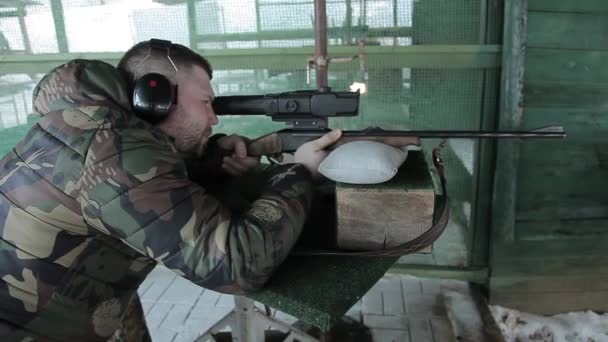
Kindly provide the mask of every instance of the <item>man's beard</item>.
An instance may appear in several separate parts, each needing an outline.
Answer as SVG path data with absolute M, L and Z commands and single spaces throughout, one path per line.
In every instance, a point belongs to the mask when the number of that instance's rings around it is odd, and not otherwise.
M 194 142 L 186 140 L 181 144 L 177 146 L 178 150 L 183 154 L 188 157 L 201 158 L 204 153 L 206 149 L 208 138 L 202 137 Z

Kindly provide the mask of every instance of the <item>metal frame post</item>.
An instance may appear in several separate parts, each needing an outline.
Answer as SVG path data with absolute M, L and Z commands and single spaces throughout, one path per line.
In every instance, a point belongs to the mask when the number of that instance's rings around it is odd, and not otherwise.
M 316 78 L 317 88 L 320 89 L 328 86 L 328 67 L 327 44 L 327 25 L 326 4 L 326 0 L 314 0 L 315 14 L 315 56 Z

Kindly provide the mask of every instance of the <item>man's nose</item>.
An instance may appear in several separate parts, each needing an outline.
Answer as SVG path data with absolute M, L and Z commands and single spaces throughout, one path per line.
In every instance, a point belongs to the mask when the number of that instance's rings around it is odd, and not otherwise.
M 220 122 L 219 121 L 218 117 L 213 110 L 211 110 L 210 114 L 210 118 L 209 123 L 212 125 L 216 125 Z

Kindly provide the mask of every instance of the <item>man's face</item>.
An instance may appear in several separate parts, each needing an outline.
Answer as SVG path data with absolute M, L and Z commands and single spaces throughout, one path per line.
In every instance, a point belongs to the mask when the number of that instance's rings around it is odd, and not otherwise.
M 210 81 L 209 76 L 203 68 L 195 65 L 189 68 L 185 67 L 181 68 L 177 75 L 177 103 L 172 108 L 168 118 L 158 125 L 161 130 L 175 139 L 176 146 L 179 151 L 187 153 L 193 153 L 199 156 L 202 155 L 205 145 L 212 132 L 211 126 L 218 124 L 218 119 L 213 109 L 212 104 L 215 96 Z

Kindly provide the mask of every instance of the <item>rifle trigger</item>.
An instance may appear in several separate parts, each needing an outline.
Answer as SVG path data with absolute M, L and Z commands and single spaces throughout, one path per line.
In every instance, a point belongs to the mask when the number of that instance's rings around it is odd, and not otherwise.
M 267 155 L 266 154 L 266 158 L 273 164 L 281 164 L 283 160 L 283 156 L 282 153 L 275 153 L 277 154 Z

